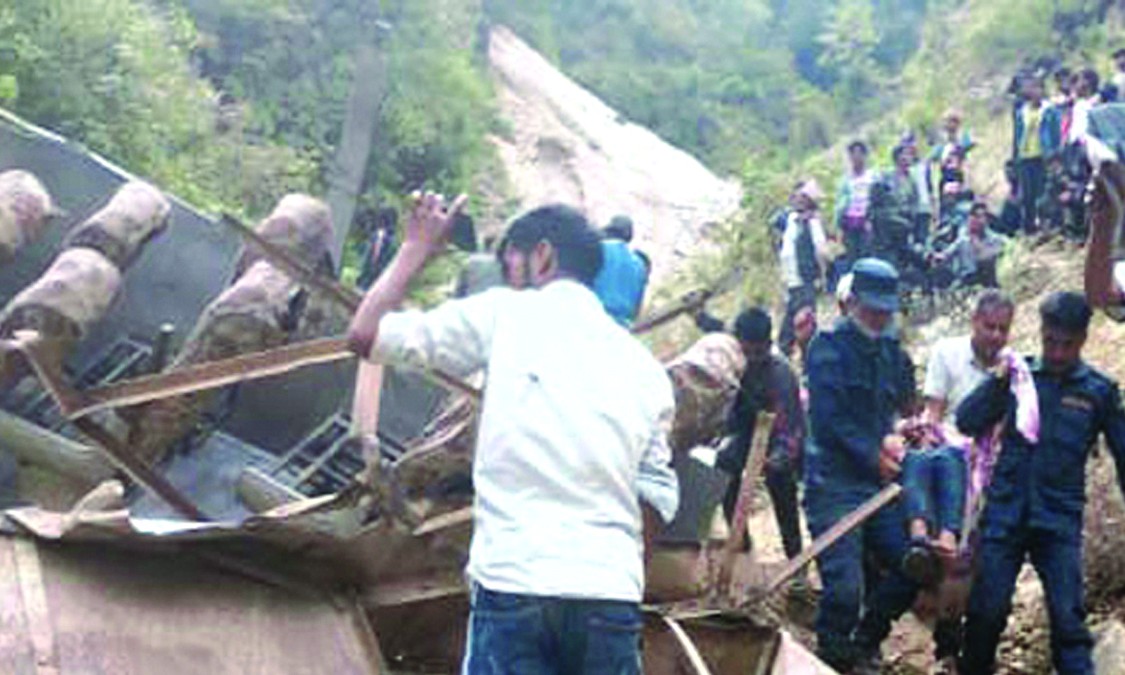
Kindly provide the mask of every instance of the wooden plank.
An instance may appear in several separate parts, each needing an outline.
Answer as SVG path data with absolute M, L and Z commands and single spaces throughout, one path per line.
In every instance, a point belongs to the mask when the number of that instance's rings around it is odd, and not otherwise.
M 657 310 L 634 324 L 631 331 L 637 335 L 643 334 L 667 323 L 682 315 L 696 310 L 702 307 L 709 299 L 715 295 L 715 291 L 703 290 L 690 293 L 670 306 Z
M 443 514 L 427 520 L 417 527 L 413 532 L 413 536 L 417 537 L 431 534 L 447 529 L 472 523 L 473 511 L 472 507 L 467 507 Z
M 361 436 L 375 436 L 378 430 L 378 424 L 384 368 L 382 364 L 361 360 L 357 369 L 352 408 L 352 433 Z
M 381 674 L 387 674 L 391 673 L 387 663 L 376 633 L 365 610 L 358 601 L 352 601 L 348 606 L 361 644 L 367 653 L 369 663 L 374 673 Z
M 0 447 L 12 453 L 24 461 L 47 467 L 63 475 L 94 484 L 112 477 L 115 469 L 96 448 L 76 442 L 0 409 Z
M 184 517 L 194 521 L 210 521 L 208 517 L 164 478 L 135 457 L 108 431 L 90 419 L 82 418 L 73 421 L 76 428 L 96 443 L 116 465 L 128 474 L 131 478 L 171 506 Z
M 711 675 L 711 672 L 702 657 L 699 651 L 682 627 L 676 620 L 668 616 L 661 616 L 662 620 L 669 628 L 686 655 L 696 675 Z
M 248 467 L 241 472 L 236 485 L 236 493 L 242 502 L 254 513 L 264 513 L 285 504 L 305 500 L 305 495 L 281 483 L 254 467 Z
M 28 629 L 35 657 L 37 675 L 56 675 L 59 671 L 60 663 L 41 566 L 36 543 L 32 538 L 16 537 L 13 542 L 17 575 Z
M 344 286 L 335 280 L 318 273 L 291 253 L 265 239 L 252 228 L 230 214 L 223 213 L 220 222 L 237 233 L 246 240 L 247 244 L 256 249 L 280 270 L 302 284 L 322 293 L 345 308 L 351 313 L 355 312 L 362 301 L 362 295 L 354 289 Z
M 763 592 L 768 595 L 772 593 L 801 570 L 805 566 L 835 543 L 896 499 L 902 491 L 901 485 L 893 483 L 886 486 L 882 490 L 859 507 L 838 521 L 798 555 L 791 560 L 766 585 Z
M 137 405 L 167 398 L 284 374 L 305 367 L 351 359 L 355 356 L 348 348 L 346 338 L 322 338 L 265 351 L 249 353 L 228 359 L 204 363 L 158 374 L 119 382 L 81 392 L 65 393 L 64 398 L 69 404 L 63 409 L 63 401 L 59 402 L 64 414 L 70 419 L 83 417 L 99 410 Z
M 381 608 L 396 607 L 430 601 L 455 595 L 467 595 L 468 591 L 463 572 L 459 570 L 444 572 L 435 572 L 423 578 L 413 577 L 377 583 L 363 597 L 364 606 L 373 610 Z
M 0 672 L 21 675 L 35 672 L 35 651 L 27 624 L 27 615 L 24 603 L 17 563 L 16 550 L 17 537 L 2 537 L 0 541 Z
M 748 529 L 749 513 L 753 503 L 758 477 L 764 466 L 769 445 L 769 440 L 775 418 L 773 413 L 759 413 L 755 419 L 751 448 L 742 472 L 740 489 L 727 540 L 724 545 L 718 576 L 718 588 L 713 591 L 723 598 L 728 594 L 732 578 L 735 559 L 744 537 L 752 536 Z
M 843 537 L 864 523 L 880 510 L 896 499 L 902 493 L 902 486 L 892 483 L 837 522 L 797 556 L 791 560 L 763 587 L 753 593 L 749 604 L 759 601 L 773 593 L 814 559 Z M 710 608 L 698 609 L 692 608 L 681 610 L 672 606 L 664 611 L 680 621 L 709 618 L 729 614 L 730 610 L 718 608 Z

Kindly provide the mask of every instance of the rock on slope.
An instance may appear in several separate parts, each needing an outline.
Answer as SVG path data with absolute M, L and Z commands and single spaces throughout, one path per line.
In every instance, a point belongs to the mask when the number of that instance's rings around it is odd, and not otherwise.
M 665 277 L 702 244 L 707 224 L 725 219 L 737 210 L 742 193 L 737 182 L 716 177 L 691 155 L 668 144 L 643 127 L 624 121 L 618 113 L 560 72 L 510 30 L 497 26 L 490 34 L 489 59 L 495 79 L 499 105 L 513 132 L 505 138 L 493 138 L 506 168 L 511 189 L 522 208 L 558 201 L 581 207 L 596 224 L 603 225 L 616 214 L 627 214 L 634 218 L 637 244 L 652 257 L 654 281 Z

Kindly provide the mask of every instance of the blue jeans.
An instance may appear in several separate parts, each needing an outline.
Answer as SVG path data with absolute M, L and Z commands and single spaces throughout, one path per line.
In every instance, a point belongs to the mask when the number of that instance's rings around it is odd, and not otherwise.
M 885 507 L 858 528 L 842 538 L 818 557 L 817 563 L 823 586 L 815 627 L 818 641 L 818 656 L 832 667 L 844 673 L 861 660 L 874 654 L 890 631 L 892 623 L 912 606 L 919 587 L 901 573 L 900 564 L 908 544 L 903 525 L 904 512 L 900 501 Z M 809 488 L 805 502 L 806 513 L 811 534 L 815 538 L 875 494 L 874 490 L 836 490 L 821 488 Z M 873 554 L 879 563 L 888 570 L 870 589 L 865 588 L 864 554 Z
M 539 675 L 551 674 L 636 675 L 641 674 L 640 637 L 643 624 L 639 604 L 634 602 L 569 599 L 494 592 L 474 583 L 467 648 L 462 673 L 466 675 Z
M 945 529 L 959 535 L 962 528 L 967 477 L 967 469 L 964 450 L 954 447 L 943 447 L 928 450 L 912 449 L 907 451 L 902 466 L 902 484 L 904 491 L 906 513 L 909 520 L 924 519 L 931 528 L 932 534 Z
M 1085 624 L 1084 590 L 1081 534 L 1077 533 L 1067 535 L 1024 527 L 1021 531 L 1004 536 L 988 535 L 982 540 L 978 554 L 977 568 L 966 615 L 964 647 L 959 672 L 968 675 L 982 675 L 994 672 L 997 647 L 1012 608 L 1012 598 L 1017 578 L 1025 558 L 1029 557 L 1042 582 L 1050 621 L 1050 642 L 1054 668 L 1061 675 L 1093 675 L 1092 654 L 1093 640 Z

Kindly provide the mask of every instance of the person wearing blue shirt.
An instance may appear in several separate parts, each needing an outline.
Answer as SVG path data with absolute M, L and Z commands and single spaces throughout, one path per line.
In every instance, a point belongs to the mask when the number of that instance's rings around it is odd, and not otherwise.
M 603 231 L 602 249 L 603 265 L 594 282 L 594 291 L 606 310 L 620 325 L 629 329 L 640 311 L 649 277 L 649 266 L 648 259 L 630 246 L 633 236 L 633 223 L 627 216 L 616 216 Z

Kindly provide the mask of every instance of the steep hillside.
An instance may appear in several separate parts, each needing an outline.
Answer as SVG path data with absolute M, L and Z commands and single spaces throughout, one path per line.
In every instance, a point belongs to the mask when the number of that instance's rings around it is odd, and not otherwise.
M 719 178 L 689 154 L 665 142 L 648 129 L 629 122 L 587 90 L 573 82 L 507 28 L 498 27 L 491 31 L 489 53 L 500 113 L 510 131 L 493 139 L 507 172 L 510 187 L 521 208 L 554 201 L 566 202 L 584 209 L 596 224 L 604 224 L 616 214 L 627 214 L 635 220 L 637 244 L 653 258 L 653 278 L 658 284 L 702 245 L 708 224 L 721 221 L 737 211 L 742 193 L 737 181 Z

